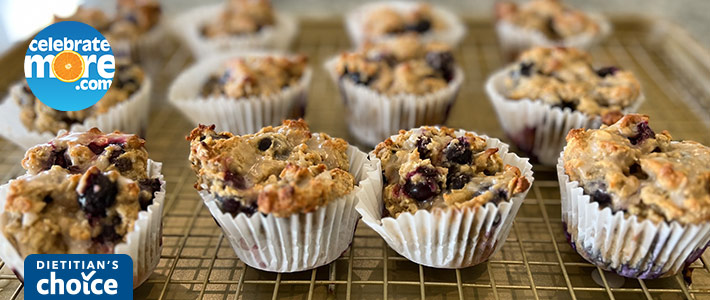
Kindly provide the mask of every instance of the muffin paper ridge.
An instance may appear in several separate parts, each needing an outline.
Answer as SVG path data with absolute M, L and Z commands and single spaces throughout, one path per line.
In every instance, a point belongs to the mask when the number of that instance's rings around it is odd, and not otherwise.
M 670 276 L 679 272 L 681 268 L 697 259 L 710 242 L 710 223 L 681 225 L 678 221 L 654 223 L 648 219 L 639 221 L 636 215 L 625 216 L 623 211 L 614 212 L 608 207 L 600 209 L 598 203 L 590 200 L 589 196 L 584 194 L 583 188 L 579 186 L 579 182 L 570 180 L 569 176 L 565 173 L 562 153 L 558 160 L 557 168 L 562 204 L 562 220 L 565 232 L 571 245 L 583 258 L 607 271 L 611 271 L 626 277 L 645 279 L 651 279 Z
M 367 155 L 353 146 L 349 146 L 347 152 L 350 162 L 350 173 L 354 175 L 358 184 L 348 195 L 334 200 L 310 213 L 297 213 L 285 218 L 278 218 L 272 215 L 264 215 L 258 212 L 249 217 L 244 214 L 239 214 L 235 217 L 228 213 L 224 213 L 218 206 L 216 198 L 206 191 L 199 191 L 200 195 L 239 258 L 248 265 L 257 269 L 274 272 L 296 272 L 316 268 L 327 264 L 340 257 L 352 242 L 359 215 L 355 208 L 358 202 L 367 199 L 374 199 L 381 188 L 381 174 L 379 160 L 373 161 L 368 159 Z
M 383 94 L 364 86 L 358 85 L 347 80 L 340 80 L 335 70 L 337 56 L 327 60 L 324 66 L 334 82 L 338 85 L 342 97 L 348 112 L 348 126 L 351 134 L 359 141 L 371 146 L 375 145 L 401 129 L 406 129 L 426 125 L 439 125 L 445 123 L 450 109 L 457 97 L 464 80 L 464 73 L 460 65 L 456 67 L 453 79 L 448 83 L 447 87 L 431 93 L 423 95 L 402 94 L 392 95 Z
M 218 131 L 229 131 L 240 135 L 254 133 L 266 126 L 275 126 L 280 124 L 284 119 L 302 117 L 307 101 L 308 88 L 312 77 L 312 68 L 307 67 L 297 84 L 285 88 L 275 95 L 263 96 L 251 96 L 247 98 L 235 99 L 224 96 L 220 97 L 203 97 L 200 92 L 202 86 L 212 72 L 219 70 L 226 61 L 234 58 L 252 56 L 278 55 L 289 56 L 279 52 L 265 52 L 254 51 L 250 52 L 236 52 L 224 54 L 200 61 L 190 67 L 182 73 L 172 82 L 168 91 L 168 101 L 176 107 L 194 124 L 215 124 Z
M 177 16 L 170 22 L 173 33 L 187 44 L 196 58 L 201 59 L 210 57 L 215 54 L 226 51 L 245 50 L 265 50 L 269 49 L 284 50 L 288 48 L 298 32 L 298 22 L 295 17 L 275 11 L 275 24 L 269 28 L 265 28 L 256 33 L 208 38 L 201 35 L 200 28 L 207 22 L 215 20 L 224 7 L 223 3 L 197 7 Z
M 114 246 L 114 254 L 126 254 L 130 256 L 133 262 L 133 289 L 139 287 L 153 272 L 159 262 L 162 248 L 162 214 L 166 191 L 166 182 L 161 172 L 162 163 L 153 161 L 149 159 L 147 168 L 149 176 L 158 177 L 161 183 L 161 190 L 155 192 L 153 202 L 145 211 L 140 211 L 133 230 L 125 235 L 125 241 Z M 20 277 L 24 277 L 24 260 L 3 233 L 0 232 L 0 257 L 4 263 Z M 4 209 L 9 183 L 0 186 L 0 226 L 4 226 L 5 222 Z
M 555 164 L 560 152 L 566 143 L 565 137 L 571 129 L 580 128 L 598 128 L 602 125 L 600 116 L 590 116 L 578 111 L 574 111 L 567 108 L 563 109 L 546 104 L 538 100 L 526 99 L 514 100 L 508 99 L 503 91 L 505 90 L 504 83 L 505 77 L 510 69 L 510 65 L 492 74 L 486 81 L 485 90 L 496 112 L 500 124 L 513 143 L 521 150 L 536 158 L 540 163 L 551 166 Z M 642 92 L 637 99 L 628 107 L 624 109 L 623 113 L 636 112 L 645 100 L 644 94 Z
M 415 2 L 397 1 L 384 1 L 386 2 L 367 3 L 347 13 L 344 18 L 346 30 L 354 46 L 358 47 L 364 44 L 368 39 L 363 29 L 365 20 L 371 10 L 384 6 L 388 7 L 401 12 L 406 11 L 419 4 Z M 447 28 L 437 32 L 429 32 L 420 35 L 420 39 L 425 42 L 439 41 L 454 46 L 458 45 L 465 36 L 467 29 L 456 14 L 440 7 L 436 5 L 431 5 L 432 13 L 436 15 L 446 24 Z M 374 39 L 374 42 L 381 42 L 392 38 L 391 35 Z
M 96 127 L 105 132 L 111 132 L 119 130 L 125 133 L 139 134 L 147 126 L 150 106 L 150 99 L 152 84 L 151 79 L 146 75 L 139 90 L 132 94 L 128 99 L 109 108 L 107 112 L 87 118 L 84 122 L 71 125 L 68 131 L 86 131 L 92 128 Z M 15 101 L 16 97 L 20 97 L 18 93 L 22 93 L 22 83 L 17 83 L 10 88 L 9 97 L 0 104 L 0 120 L 4 120 L 0 125 L 0 135 L 24 149 L 27 149 L 35 145 L 45 143 L 57 135 L 50 132 L 40 132 L 27 129 L 19 118 L 21 109 Z
M 503 245 L 510 231 L 514 219 L 529 189 L 514 196 L 508 201 L 500 202 L 497 206 L 491 202 L 475 208 L 453 209 L 418 210 L 415 214 L 406 212 L 395 218 L 381 216 L 384 209 L 382 197 L 361 201 L 356 208 L 362 216 L 362 220 L 382 237 L 393 250 L 413 262 L 431 267 L 442 268 L 464 268 L 481 263 L 493 256 Z M 499 153 L 504 163 L 518 167 L 532 186 L 534 179 L 531 165 L 526 158 L 521 158 L 508 151 L 508 146 L 497 139 L 479 135 L 487 141 L 487 148 L 499 148 Z M 458 130 L 455 135 L 460 136 L 468 131 Z M 371 151 L 371 159 L 375 157 Z

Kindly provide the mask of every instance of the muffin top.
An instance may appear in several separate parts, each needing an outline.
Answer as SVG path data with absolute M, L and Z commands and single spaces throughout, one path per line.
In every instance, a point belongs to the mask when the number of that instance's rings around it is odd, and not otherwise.
M 586 52 L 573 48 L 556 48 L 537 47 L 523 52 L 505 79 L 505 96 L 512 100 L 527 99 L 537 100 L 556 107 L 573 109 L 591 115 L 599 115 L 608 124 L 612 124 L 621 117 L 621 111 L 638 100 L 641 90 L 639 82 L 631 72 L 622 70 L 616 67 L 606 67 L 595 69 L 592 65 L 592 59 Z
M 191 149 L 189 159 L 197 176 L 197 182 L 195 186 L 198 190 L 206 190 L 216 197 L 223 211 L 235 215 L 242 213 L 250 215 L 258 211 L 264 214 L 271 214 L 277 217 L 287 217 L 295 213 L 306 213 L 314 211 L 319 207 L 347 194 L 354 189 L 354 178 L 349 172 L 348 144 L 344 140 L 331 137 L 323 133 L 311 133 L 304 120 L 285 120 L 282 126 L 266 127 L 254 134 L 236 136 L 228 132 L 216 133 L 213 126 L 201 125 L 193 130 L 187 138 Z
M 252 96 L 267 96 L 279 93 L 285 88 L 297 84 L 301 79 L 307 66 L 307 56 L 299 55 L 294 57 L 270 56 L 253 56 L 234 59 L 227 62 L 223 68 L 208 78 L 202 87 L 201 93 L 203 97 L 213 96 L 217 97 L 224 96 L 237 99 Z
M 564 168 L 571 181 L 577 181 L 592 201 L 598 202 L 601 208 L 609 207 L 615 212 L 619 211 L 655 222 L 666 221 L 677 221 L 683 224 L 696 224 L 710 221 L 710 148 L 692 141 L 671 142 L 671 135 L 666 131 L 657 134 L 650 128 L 647 115 L 629 114 L 620 119 L 617 123 L 595 130 L 575 129 L 569 132 L 567 139 L 568 144 L 563 154 Z
M 275 25 L 275 15 L 269 0 L 228 0 L 226 6 L 215 21 L 205 24 L 201 31 L 204 36 L 212 37 L 238 35 L 256 33 L 265 28 Z
M 37 145 L 28 149 L 22 162 L 22 166 L 30 174 L 36 174 L 48 170 L 55 165 L 68 170 L 72 173 L 84 173 L 91 167 L 96 167 L 103 171 L 117 171 L 122 175 L 134 180 L 147 178 L 147 166 L 148 154 L 144 146 L 145 141 L 134 134 L 124 134 L 120 132 L 104 133 L 95 127 L 86 132 L 62 132 L 55 138 L 44 144 Z
M 400 11 L 386 5 L 382 5 L 370 11 L 364 22 L 364 30 L 367 36 L 372 37 L 380 37 L 390 35 L 397 35 L 405 33 L 413 33 L 422 34 L 443 28 L 446 25 L 432 13 L 432 9 L 429 4 L 419 3 L 404 11 Z
M 134 135 L 118 133 L 105 134 L 95 128 L 87 132 L 63 133 L 48 143 L 29 148 L 22 163 L 28 174 L 10 181 L 5 205 L 3 233 L 13 244 L 23 257 L 30 254 L 93 253 L 113 253 L 114 245 L 123 241 L 126 234 L 132 231 L 139 212 L 147 209 L 153 202 L 156 192 L 161 190 L 162 183 L 158 177 L 149 177 L 147 170 L 148 162 L 143 140 Z
M 413 213 L 421 209 L 427 210 L 452 207 L 457 209 L 482 206 L 489 202 L 496 204 L 507 201 L 517 194 L 526 191 L 530 183 L 517 167 L 504 164 L 496 148 L 486 148 L 487 144 L 486 140 L 469 132 L 459 135 L 451 128 L 422 127 L 408 131 L 402 130 L 396 137 L 387 139 L 375 148 L 374 153 L 382 162 L 383 174 L 385 185 L 383 198 L 388 214 L 395 218 L 405 212 Z
M 455 70 L 455 63 L 452 51 L 448 45 L 441 43 L 422 43 L 413 35 L 405 35 L 377 44 L 367 44 L 360 50 L 341 54 L 337 60 L 335 67 L 335 71 L 342 80 L 348 80 L 358 85 L 364 85 L 378 92 L 386 94 L 411 94 L 420 95 L 434 92 L 447 87 L 448 83 L 453 79 Z
M 79 7 L 74 15 L 66 18 L 54 17 L 54 22 L 69 21 L 76 21 L 85 23 L 95 28 L 106 36 L 108 40 L 125 39 L 134 39 L 138 37 L 156 26 L 159 21 L 161 13 L 161 7 L 159 2 L 152 0 L 118 0 L 117 5 L 116 16 L 110 17 L 100 10 L 91 8 Z
M 144 83 L 145 74 L 138 65 L 126 63 L 119 63 L 116 69 L 115 76 L 110 87 L 104 96 L 97 103 L 90 107 L 79 111 L 62 111 L 56 110 L 46 105 L 36 98 L 25 81 L 22 88 L 14 99 L 20 108 L 20 119 L 24 126 L 30 130 L 41 132 L 51 132 L 55 134 L 61 130 L 68 130 L 74 124 L 78 124 L 82 123 L 87 119 L 107 112 L 113 107 L 129 99 L 135 93 L 139 90 Z
M 565 5 L 558 0 L 533 0 L 521 5 L 511 2 L 498 2 L 495 7 L 497 18 L 523 28 L 537 31 L 545 35 L 548 39 L 556 41 L 583 34 L 596 35 L 600 30 L 599 25 L 581 11 L 575 10 Z

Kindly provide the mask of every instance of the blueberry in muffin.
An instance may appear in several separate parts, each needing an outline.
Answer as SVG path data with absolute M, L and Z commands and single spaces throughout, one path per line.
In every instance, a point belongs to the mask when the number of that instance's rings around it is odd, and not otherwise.
M 62 111 L 56 110 L 42 103 L 31 91 L 25 82 L 14 98 L 20 109 L 20 120 L 27 129 L 40 132 L 51 132 L 55 134 L 61 130 L 69 130 L 73 124 L 80 124 L 89 118 L 106 113 L 113 107 L 130 99 L 134 94 L 138 92 L 144 83 L 145 75 L 143 71 L 138 65 L 127 63 L 119 63 L 116 69 L 115 76 L 110 87 L 102 99 L 92 106 L 83 110 L 77 111 Z
M 35 174 L 28 174 L 10 182 L 4 210 L 6 219 L 2 231 L 23 257 L 33 254 L 92 253 L 113 253 L 114 246 L 122 241 L 127 233 L 132 231 L 139 212 L 146 209 L 153 198 L 153 192 L 145 200 L 139 183 L 124 176 L 114 170 L 103 172 L 95 165 L 80 173 L 73 172 L 55 164 L 50 168 Z
M 434 42 L 430 43 L 423 43 L 414 35 L 403 35 L 394 39 L 376 44 L 369 44 L 357 51 L 344 53 L 339 56 L 335 65 L 335 71 L 341 80 L 346 80 L 358 85 L 362 85 L 384 94 L 411 94 L 420 95 L 435 92 L 444 88 L 452 81 L 455 71 L 455 62 L 451 48 L 446 44 Z
M 201 93 L 204 97 L 213 96 L 217 97 L 224 96 L 235 99 L 246 98 L 252 96 L 268 96 L 278 94 L 285 88 L 296 85 L 301 79 L 307 66 L 307 57 L 302 55 L 292 57 L 270 56 L 251 56 L 238 58 L 227 61 L 224 67 L 208 78 L 202 86 Z
M 275 15 L 273 9 L 269 0 L 228 0 L 225 7 L 217 19 L 204 25 L 200 31 L 204 36 L 210 38 L 214 37 L 240 35 L 257 33 L 263 29 L 271 27 L 275 25 Z
M 95 127 L 86 132 L 63 132 L 47 143 L 38 145 L 28 149 L 22 162 L 22 166 L 26 169 L 28 174 L 35 175 L 49 170 L 56 166 L 65 170 L 71 174 L 83 174 L 92 168 L 96 168 L 102 172 L 116 172 L 120 175 L 136 182 L 140 198 L 139 204 L 142 209 L 146 208 L 150 203 L 154 193 L 160 189 L 160 181 L 156 178 L 150 178 L 147 173 L 148 159 L 148 154 L 144 146 L 145 141 L 137 136 L 118 132 L 110 133 L 103 133 Z
M 710 147 L 691 141 L 672 142 L 668 131 L 656 132 L 649 125 L 649 119 L 646 115 L 630 114 L 625 116 L 613 125 L 594 130 L 577 129 L 570 131 L 567 137 L 568 144 L 563 153 L 564 169 L 570 180 L 579 182 L 585 193 L 602 208 L 608 207 L 613 211 L 635 216 L 641 220 L 649 219 L 655 223 L 664 222 L 678 222 L 682 224 L 697 224 L 710 222 Z
M 370 36 L 377 37 L 391 35 L 397 35 L 410 32 L 420 34 L 424 34 L 445 26 L 432 12 L 432 8 L 429 4 L 421 3 L 406 11 L 399 11 L 391 7 L 384 5 L 370 11 L 364 23 L 364 30 Z
M 269 214 L 279 217 L 287 217 L 293 214 L 311 212 L 328 203 L 351 192 L 354 187 L 354 177 L 348 172 L 349 160 L 346 151 L 349 145 L 344 140 L 331 137 L 323 133 L 312 133 L 304 120 L 285 120 L 281 126 L 264 128 L 254 134 L 238 136 L 228 132 L 214 132 L 214 126 L 201 125 L 193 130 L 186 139 L 190 142 L 190 154 L 189 159 L 197 176 L 196 190 L 205 190 L 217 199 L 223 212 L 235 215 L 243 213 L 249 216 L 255 213 Z
M 544 36 L 553 41 L 559 41 L 568 38 L 584 34 L 594 35 L 600 33 L 600 28 L 597 22 L 582 12 L 571 8 L 565 5 L 559 0 L 534 0 L 521 5 L 511 2 L 500 2 L 496 3 L 495 12 L 498 19 L 520 27 L 542 33 Z
M 505 97 L 512 100 L 528 99 L 542 102 L 551 106 L 581 112 L 591 116 L 600 116 L 605 124 L 612 124 L 622 116 L 622 111 L 636 102 L 641 94 L 640 84 L 632 73 L 613 66 L 595 68 L 592 64 L 592 59 L 586 52 L 573 48 L 556 48 L 537 47 L 524 52 L 510 69 L 505 79 Z
M 503 201 L 508 201 L 515 195 L 526 191 L 530 183 L 517 167 L 504 164 L 496 148 L 486 149 L 486 140 L 471 133 L 457 135 L 454 130 L 446 127 L 439 128 L 426 126 L 408 131 L 401 131 L 398 135 L 378 144 L 373 153 L 382 161 L 383 175 L 385 186 L 383 196 L 387 214 L 395 218 L 406 212 L 413 213 L 421 209 L 426 210 L 452 208 L 459 209 L 469 207 L 477 207 L 490 202 L 497 204 Z

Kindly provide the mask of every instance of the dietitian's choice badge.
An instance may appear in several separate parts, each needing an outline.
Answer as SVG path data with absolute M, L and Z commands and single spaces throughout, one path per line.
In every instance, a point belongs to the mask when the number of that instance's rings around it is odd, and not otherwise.
M 131 257 L 124 254 L 34 254 L 29 256 L 24 260 L 25 279 L 24 295 L 27 300 L 43 299 L 133 299 L 133 270 Z
M 75 111 L 84 109 L 93 105 L 103 97 L 111 85 L 115 71 L 115 59 L 109 43 L 102 34 L 92 27 L 83 23 L 72 21 L 64 21 L 48 26 L 37 34 L 31 42 L 26 53 L 24 65 L 25 76 L 30 89 L 37 98 L 45 104 L 60 111 Z

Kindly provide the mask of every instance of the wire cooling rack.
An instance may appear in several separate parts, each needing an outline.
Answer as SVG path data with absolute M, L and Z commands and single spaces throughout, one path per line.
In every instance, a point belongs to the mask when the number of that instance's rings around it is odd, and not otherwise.
M 315 270 L 289 274 L 262 272 L 249 267 L 238 259 L 193 188 L 194 176 L 187 161 L 188 145 L 184 138 L 193 127 L 164 101 L 166 87 L 179 71 L 191 62 L 190 53 L 176 42 L 161 48 L 165 61 L 149 61 L 156 72 L 152 119 L 146 132 L 151 159 L 163 162 L 168 191 L 164 215 L 163 249 L 160 263 L 154 274 L 135 293 L 135 299 L 410 299 L 418 298 L 447 299 L 489 298 L 494 299 L 602 299 L 699 299 L 710 298 L 710 267 L 707 254 L 691 265 L 693 283 L 688 285 L 681 275 L 657 280 L 624 279 L 604 272 L 583 260 L 566 242 L 560 220 L 560 197 L 555 172 L 551 167 L 535 166 L 535 183 L 517 216 L 509 237 L 501 251 L 484 264 L 462 270 L 447 270 L 424 267 L 413 263 L 396 254 L 376 233 L 363 224 L 358 225 L 352 246 L 337 261 Z M 641 79 L 647 99 L 640 112 L 650 114 L 653 127 L 668 129 L 677 139 L 693 139 L 710 145 L 707 123 L 710 119 L 710 60 L 706 51 L 674 26 L 633 18 L 615 22 L 616 31 L 603 46 L 591 51 L 599 65 L 619 65 L 634 72 Z M 466 80 L 451 115 L 448 126 L 463 128 L 498 137 L 504 137 L 494 113 L 485 97 L 483 83 L 489 74 L 504 64 L 490 21 L 469 21 L 469 34 L 455 54 L 466 71 Z M 315 71 L 306 116 L 313 130 L 321 131 L 350 140 L 339 95 L 321 67 L 326 58 L 350 46 L 341 24 L 335 20 L 304 21 L 293 50 L 308 54 Z M 0 179 L 4 182 L 21 174 L 20 161 L 24 151 L 6 141 L 0 139 Z M 22 284 L 4 267 L 0 280 L 0 299 L 22 299 Z M 18 59 L 24 50 L 0 59 L 0 63 L 8 72 L 0 75 L 0 88 L 20 77 L 22 69 Z

